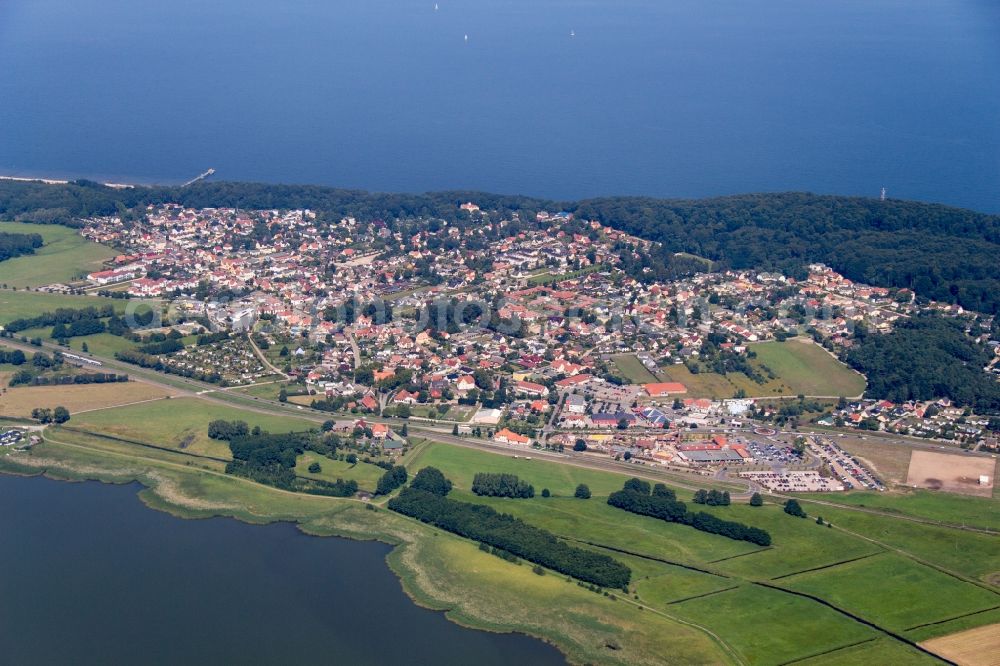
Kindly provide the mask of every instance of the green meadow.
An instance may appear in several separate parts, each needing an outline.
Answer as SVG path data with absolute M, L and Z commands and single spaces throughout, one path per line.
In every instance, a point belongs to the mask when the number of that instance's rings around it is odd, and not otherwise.
M 0 282 L 20 288 L 40 286 L 58 282 L 64 283 L 74 281 L 91 272 L 101 270 L 103 262 L 116 256 L 117 251 L 85 239 L 74 229 L 58 225 L 44 225 L 9 222 L 0 222 L 0 232 L 17 233 L 39 233 L 45 244 L 33 254 L 0 262 Z

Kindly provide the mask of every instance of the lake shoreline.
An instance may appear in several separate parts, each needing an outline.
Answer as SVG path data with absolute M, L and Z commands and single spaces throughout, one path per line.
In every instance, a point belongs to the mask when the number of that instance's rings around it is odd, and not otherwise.
M 249 525 L 293 524 L 298 534 L 315 538 L 334 537 L 355 541 L 375 541 L 390 547 L 382 560 L 398 581 L 406 597 L 417 607 L 443 614 L 448 621 L 464 628 L 496 634 L 523 635 L 557 649 L 566 663 L 631 663 L 627 655 L 608 654 L 596 655 L 569 640 L 560 640 L 558 627 L 548 634 L 532 631 L 530 624 L 513 623 L 507 618 L 491 618 L 478 615 L 475 608 L 461 608 L 461 600 L 434 586 L 436 572 L 422 565 L 418 554 L 411 551 L 420 549 L 420 539 L 426 537 L 412 529 L 431 529 L 379 506 L 375 511 L 350 511 L 364 505 L 358 500 L 333 499 L 331 503 L 339 506 L 334 515 L 341 519 L 345 513 L 362 514 L 364 520 L 315 521 L 307 517 L 253 514 L 212 497 L 197 498 L 182 494 L 159 474 L 145 475 L 140 470 L 96 468 L 50 457 L 40 460 L 13 460 L 11 455 L 0 456 L 0 474 L 27 477 L 41 477 L 55 481 L 81 483 L 92 481 L 115 485 L 137 484 L 137 495 L 145 507 L 187 520 L 227 517 Z M 274 490 L 236 477 L 228 477 L 236 482 L 254 485 L 266 491 Z M 206 500 L 216 503 L 210 508 L 205 505 Z M 400 530 L 399 521 L 408 525 Z M 441 531 L 433 529 L 433 536 Z

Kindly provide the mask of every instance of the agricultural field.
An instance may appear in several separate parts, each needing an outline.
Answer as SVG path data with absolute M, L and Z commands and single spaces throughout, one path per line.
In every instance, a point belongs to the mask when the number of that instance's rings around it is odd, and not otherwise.
M 0 396 L 0 416 L 28 417 L 33 409 L 40 407 L 54 408 L 56 406 L 65 406 L 74 417 L 81 416 L 91 410 L 100 410 L 138 402 L 160 399 L 173 394 L 172 391 L 143 382 L 131 381 L 127 382 L 99 384 L 81 384 L 46 386 L 20 386 L 8 389 Z
M 969 630 L 927 641 L 921 646 L 931 651 L 962 666 L 995 666 L 1000 663 L 1000 623 Z
M 810 656 L 821 663 L 823 653 L 839 654 L 842 648 L 862 662 L 862 655 L 879 655 L 860 646 L 887 637 L 807 598 L 783 590 L 805 591 L 892 632 L 915 628 L 914 641 L 952 629 L 952 624 L 932 624 L 943 621 L 977 623 L 980 611 L 1000 605 L 1000 593 L 959 578 L 964 575 L 975 578 L 1000 569 L 1000 537 L 805 503 L 810 519 L 792 518 L 773 502 L 756 508 L 737 500 L 731 507 L 697 507 L 720 517 L 760 527 L 772 533 L 773 545 L 764 548 L 613 509 L 604 502 L 607 493 L 620 487 L 618 474 L 598 484 L 593 477 L 607 473 L 571 469 L 555 474 L 561 465 L 430 443 L 409 464 L 411 471 L 433 463 L 455 482 L 454 498 L 487 504 L 561 536 L 628 560 L 635 573 L 636 594 L 641 602 L 710 627 L 752 663 L 773 663 Z M 475 471 L 510 472 L 535 485 L 536 497 L 528 500 L 477 497 L 466 490 Z M 787 626 L 771 617 L 778 612 L 820 619 L 826 630 L 801 631 L 801 623 Z M 925 661 L 919 652 L 893 639 L 886 639 L 884 653 L 898 654 L 900 664 Z M 589 500 L 577 500 L 569 492 L 586 475 L 594 496 Z M 910 557 L 909 553 L 947 569 L 962 561 L 954 577 Z M 934 496 L 920 498 L 923 512 L 931 511 Z M 960 508 L 946 505 L 937 509 L 938 516 L 955 512 Z M 768 632 L 754 631 L 763 616 L 767 617 Z M 817 514 L 834 523 L 834 528 L 816 524 Z M 880 502 L 890 508 L 894 495 L 882 493 Z M 871 594 L 883 588 L 891 580 L 892 594 Z M 538 491 L 547 486 L 554 496 L 541 499 Z M 678 489 L 678 498 L 689 501 L 690 491 Z M 802 635 L 822 637 L 803 645 Z M 728 606 L 727 596 L 738 601 Z
M 60 225 L 47 225 L 0 222 L 0 232 L 17 233 L 38 233 L 43 237 L 44 245 L 33 254 L 0 262 L 0 282 L 20 288 L 40 286 L 55 283 L 64 283 L 74 281 L 90 272 L 100 270 L 104 261 L 112 258 L 118 254 L 115 250 L 84 239 L 76 230 Z

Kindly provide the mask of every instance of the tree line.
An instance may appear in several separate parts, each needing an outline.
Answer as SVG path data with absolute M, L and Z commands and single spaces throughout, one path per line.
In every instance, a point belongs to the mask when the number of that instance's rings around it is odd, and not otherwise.
M 75 385 L 96 384 L 128 382 L 130 377 L 126 374 L 104 373 L 63 374 L 54 376 L 39 376 L 28 370 L 20 370 L 12 376 L 9 386 L 28 385 L 38 386 L 61 385 Z
M 510 515 L 497 512 L 492 507 L 454 500 L 445 495 L 421 489 L 430 485 L 440 487 L 440 481 L 425 484 L 421 477 L 425 470 L 421 470 L 416 476 L 412 485 L 403 489 L 400 494 L 387 503 L 390 509 L 453 533 L 499 549 L 534 563 L 587 582 L 605 587 L 627 589 L 632 570 L 609 556 L 568 545 L 546 530 L 528 524 Z
M 626 482 L 622 490 L 612 493 L 608 498 L 608 504 L 629 512 L 687 525 L 701 531 L 717 534 L 731 539 L 747 541 L 762 546 L 770 546 L 772 537 L 767 531 L 737 522 L 724 520 L 705 512 L 689 512 L 683 502 L 676 500 L 674 492 L 660 483 L 651 489 L 649 482 L 634 478 Z
M 34 317 L 26 318 L 20 318 L 13 320 L 6 325 L 6 330 L 15 333 L 25 330 L 60 325 L 71 325 L 76 322 L 101 319 L 113 316 L 115 314 L 113 306 L 109 304 L 99 307 L 89 306 L 81 308 L 58 308 L 53 311 L 46 311 Z

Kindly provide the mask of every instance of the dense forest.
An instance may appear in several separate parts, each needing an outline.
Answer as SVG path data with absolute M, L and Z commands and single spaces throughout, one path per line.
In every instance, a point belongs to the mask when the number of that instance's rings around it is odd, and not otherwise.
M 43 240 L 40 234 L 34 233 L 27 234 L 0 232 L 0 261 L 16 257 L 27 254 L 33 254 L 35 250 L 43 245 Z
M 568 545 L 547 531 L 528 524 L 516 517 L 500 513 L 488 506 L 453 500 L 443 494 L 420 489 L 428 485 L 421 476 L 422 469 L 414 480 L 414 485 L 406 488 L 387 504 L 390 509 L 459 535 L 485 544 L 583 581 L 605 587 L 626 589 L 631 577 L 631 569 L 606 555 Z
M 853 280 L 881 286 L 910 288 L 923 297 L 946 302 L 956 302 L 969 309 L 994 313 L 1000 305 L 1000 216 L 919 202 L 816 195 L 805 193 L 743 195 L 697 200 L 665 200 L 630 197 L 585 200 L 572 208 L 579 217 L 596 220 L 644 238 L 662 242 L 666 253 L 686 252 L 710 259 L 720 267 L 774 270 L 801 277 L 808 263 L 823 262 Z
M 860 329 L 860 343 L 846 354 L 847 363 L 868 377 L 867 396 L 899 402 L 947 397 L 957 405 L 970 407 L 979 413 L 1000 413 L 1000 383 L 982 371 L 993 355 L 985 346 L 977 344 L 964 330 L 965 322 L 925 315 L 899 322 L 888 334 L 866 334 Z
M 702 268 L 703 262 L 677 254 L 688 253 L 711 260 L 717 268 L 776 270 L 802 277 L 807 263 L 824 262 L 854 280 L 881 286 L 911 288 L 921 297 L 960 304 L 966 308 L 995 314 L 1000 306 L 1000 216 L 919 202 L 819 195 L 807 193 L 753 194 L 695 200 L 674 200 L 637 197 L 600 198 L 573 203 L 463 191 L 411 194 L 375 193 L 317 186 L 219 182 L 203 182 L 187 187 L 145 187 L 113 189 L 83 180 L 63 186 L 0 180 L 0 215 L 28 222 L 75 225 L 81 216 L 114 214 L 133 215 L 128 210 L 139 204 L 174 202 L 193 207 L 310 208 L 333 220 L 348 214 L 362 221 L 427 216 L 452 221 L 467 221 L 470 215 L 456 205 L 472 199 L 485 210 L 520 211 L 522 219 L 533 219 L 535 211 L 564 209 L 647 239 L 662 242 L 662 248 L 646 256 L 624 256 L 629 273 L 657 280 Z

